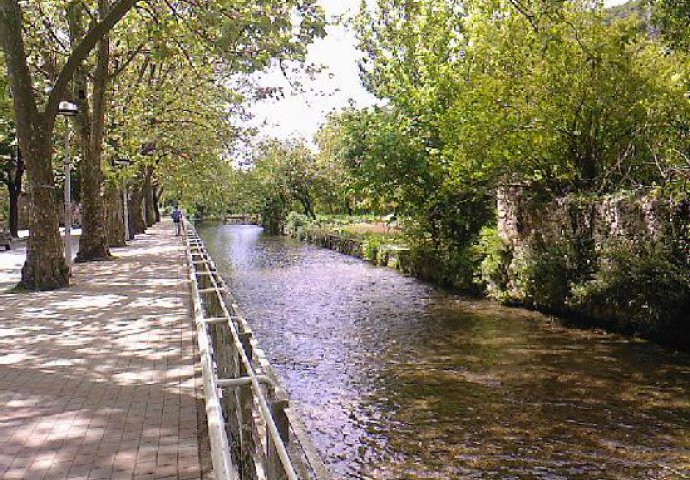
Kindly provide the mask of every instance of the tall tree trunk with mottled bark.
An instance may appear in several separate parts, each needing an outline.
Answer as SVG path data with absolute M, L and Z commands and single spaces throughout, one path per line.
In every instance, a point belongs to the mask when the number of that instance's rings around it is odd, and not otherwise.
M 130 228 L 130 232 L 133 234 L 140 234 L 145 233 L 146 226 L 143 211 L 143 198 L 142 179 L 134 179 L 134 181 L 131 187 L 130 195 L 130 199 L 128 211 Z
M 18 237 L 19 223 L 19 198 L 21 194 L 23 178 L 25 167 L 22 155 L 21 150 L 17 149 L 17 151 L 13 154 L 9 164 L 3 173 L 3 180 L 6 184 L 9 196 L 9 231 L 12 236 Z
M 154 225 L 156 221 L 155 216 L 155 206 L 154 208 L 155 201 L 153 181 L 153 166 L 147 166 L 145 170 L 145 174 L 143 187 L 144 203 L 144 211 L 145 223 L 148 228 Z
M 98 44 L 96 68 L 93 77 L 93 86 L 90 103 L 88 92 L 89 83 L 87 69 L 83 66 L 76 70 L 74 85 L 74 97 L 80 108 L 77 118 L 78 128 L 83 155 L 79 165 L 81 178 L 82 197 L 82 232 L 79 242 L 79 251 L 76 258 L 78 262 L 97 260 L 104 260 L 112 258 L 108 246 L 104 207 L 104 177 L 101 167 L 103 144 L 110 49 L 108 36 L 104 35 Z M 69 24 L 73 43 L 83 34 L 83 5 L 75 2 L 69 10 Z M 99 0 L 99 11 L 102 18 L 108 10 L 107 0 Z
M 163 190 L 158 187 L 159 186 L 154 184 L 153 189 L 154 208 L 154 212 L 155 222 L 157 223 L 161 221 L 161 217 L 159 205 L 160 200 L 160 196 Z
M 30 210 L 26 260 L 22 270 L 19 287 L 31 290 L 50 290 L 64 287 L 69 284 L 70 271 L 65 261 L 63 244 L 59 231 L 59 211 L 56 199 L 52 167 L 48 160 L 52 157 L 52 135 L 47 133 L 53 129 L 39 123 L 32 130 L 33 141 L 27 142 L 23 149 L 26 163 L 31 173 L 29 181 Z
M 105 195 L 105 212 L 107 239 L 109 247 L 122 247 L 126 246 L 125 238 L 124 219 L 123 196 L 121 190 L 117 188 L 115 182 L 106 182 Z

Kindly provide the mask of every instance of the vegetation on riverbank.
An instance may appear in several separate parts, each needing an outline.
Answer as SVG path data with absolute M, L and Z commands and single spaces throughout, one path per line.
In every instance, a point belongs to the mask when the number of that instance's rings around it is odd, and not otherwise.
M 320 215 L 315 219 L 311 219 L 305 215 L 293 211 L 286 218 L 284 233 L 288 235 L 310 243 L 315 244 L 369 261 L 375 265 L 388 266 L 408 273 L 411 266 L 409 262 L 409 249 L 406 244 L 405 238 L 400 230 L 383 219 L 372 215 L 353 216 L 345 215 L 336 216 Z
M 682 206 L 690 177 L 690 138 L 686 133 L 690 112 L 690 59 L 682 27 L 684 15 L 669 2 L 613 11 L 581 1 L 520 3 L 504 0 L 462 3 L 434 0 L 406 3 L 381 0 L 369 4 L 355 22 L 364 58 L 361 66 L 364 83 L 386 106 L 331 113 L 317 136 L 317 153 L 299 141 L 267 143 L 255 156 L 253 169 L 236 172 L 233 184 L 241 195 L 236 204 L 240 211 L 260 212 L 269 231 L 284 232 L 290 211 L 299 211 L 310 225 L 319 225 L 318 214 L 339 215 L 368 214 L 395 219 L 408 248 L 412 272 L 424 279 L 467 291 L 481 291 L 499 300 L 551 311 L 576 313 L 602 319 L 636 334 L 669 338 L 690 330 L 687 266 L 687 249 L 668 245 L 686 245 L 687 211 L 674 207 L 680 226 L 652 238 L 615 234 L 616 217 L 601 219 L 600 224 L 610 226 L 606 235 L 592 235 L 587 214 L 622 194 L 651 195 L 668 205 Z M 500 191 L 521 185 L 538 204 L 555 208 L 570 198 L 589 198 L 588 208 L 564 216 L 574 227 L 558 241 L 535 234 L 525 239 L 517 250 L 501 229 Z M 653 7 L 653 30 L 647 16 L 636 12 Z M 299 226 L 305 233 L 322 227 Z M 548 230 L 548 223 L 534 228 Z

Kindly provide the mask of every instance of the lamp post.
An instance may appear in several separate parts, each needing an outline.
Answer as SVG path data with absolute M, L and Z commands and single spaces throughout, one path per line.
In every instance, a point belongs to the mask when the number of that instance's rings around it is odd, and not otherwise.
M 70 266 L 72 262 L 71 239 L 72 212 L 71 203 L 71 170 L 70 147 L 70 140 L 69 117 L 73 117 L 77 115 L 79 111 L 77 105 L 71 102 L 63 101 L 59 105 L 58 114 L 65 117 L 65 153 L 64 172 L 65 176 L 64 193 L 64 221 L 65 225 L 64 244 L 65 257 L 67 265 Z
M 126 177 L 123 173 L 123 216 L 125 237 L 126 241 L 131 240 L 129 230 L 128 200 L 126 178 Z M 117 166 L 123 169 L 130 165 L 131 161 L 126 158 L 120 158 L 118 159 L 113 159 L 112 162 L 113 167 Z

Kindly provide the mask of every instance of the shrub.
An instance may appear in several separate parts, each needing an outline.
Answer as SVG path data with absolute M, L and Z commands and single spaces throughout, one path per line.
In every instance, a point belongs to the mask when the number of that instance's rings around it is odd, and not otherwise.
M 480 232 L 478 241 L 473 248 L 475 257 L 473 279 L 475 285 L 489 296 L 500 301 L 508 298 L 509 268 L 512 258 L 512 253 L 510 248 L 498 234 L 496 226 L 484 226 Z
M 304 228 L 310 225 L 310 219 L 306 215 L 293 211 L 291 211 L 287 216 L 285 222 L 285 231 L 287 235 L 293 236 L 297 236 L 301 235 Z
M 277 197 L 268 198 L 261 209 L 261 223 L 269 234 L 281 234 L 284 230 L 284 224 L 287 212 L 286 212 L 284 203 Z
M 381 236 L 373 235 L 369 235 L 364 244 L 364 257 L 365 259 L 374 263 L 377 263 L 377 258 L 380 247 L 384 244 L 384 240 Z
M 690 272 L 686 264 L 687 259 L 677 256 L 674 251 L 661 243 L 649 244 L 639 244 L 629 241 L 612 241 L 602 248 L 600 267 L 592 279 L 574 290 L 571 305 L 576 308 L 581 308 L 591 314 L 599 316 L 606 315 L 618 320 L 619 326 L 624 328 L 631 327 L 636 333 L 648 336 L 665 336 L 671 333 L 688 329 L 687 323 L 690 319 Z
M 410 246 L 409 260 L 411 273 L 421 279 L 435 283 L 445 287 L 449 287 L 475 294 L 476 288 L 472 280 L 473 269 L 472 264 L 472 248 L 440 242 L 427 242 L 411 239 Z
M 570 293 L 571 286 L 575 279 L 574 271 L 570 264 L 567 250 L 567 246 L 558 244 L 536 248 L 529 248 L 515 258 L 514 267 L 517 287 L 524 297 L 524 301 L 536 308 L 552 311 L 559 311 L 563 310 Z

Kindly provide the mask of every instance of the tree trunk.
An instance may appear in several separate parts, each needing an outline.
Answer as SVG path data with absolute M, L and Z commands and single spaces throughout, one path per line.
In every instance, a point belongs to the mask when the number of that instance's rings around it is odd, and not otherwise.
M 126 247 L 124 223 L 124 209 L 122 192 L 116 187 L 114 183 L 109 182 L 106 184 L 105 203 L 105 214 L 107 235 L 107 239 L 109 247 Z
M 143 213 L 143 192 L 141 180 L 136 180 L 131 190 L 128 214 L 129 216 L 130 230 L 131 234 L 141 234 L 145 233 L 146 226 Z
M 160 197 L 161 192 L 162 192 L 157 185 L 154 185 L 153 190 L 154 212 L 155 223 L 159 223 L 161 220 L 161 216 L 159 207 Z
M 18 210 L 19 192 L 13 187 L 9 189 L 9 228 L 10 234 L 14 237 L 18 237 Z
M 154 206 L 155 200 L 153 184 L 153 167 L 147 165 L 145 172 L 143 187 L 144 207 L 144 218 L 146 226 L 150 227 L 154 225 L 156 220 L 155 217 L 155 208 Z
M 93 112 L 88 97 L 88 73 L 85 66 L 78 68 L 75 75 L 74 88 L 74 96 L 81 110 L 77 118 L 79 134 L 83 153 L 79 166 L 81 176 L 82 200 L 82 232 L 79 243 L 79 250 L 75 261 L 80 262 L 111 259 L 108 243 L 103 201 L 104 189 L 104 177 L 101 167 L 104 131 L 106 97 L 108 78 L 109 48 L 109 39 L 106 34 L 98 43 L 96 69 L 94 75 L 92 96 Z M 69 11 L 70 32 L 73 44 L 82 35 L 83 7 L 80 3 L 74 3 Z M 100 17 L 105 15 L 107 8 L 105 0 L 99 0 Z
M 36 125 L 33 141 L 23 149 L 25 153 L 25 160 L 31 171 L 29 179 L 29 193 L 31 201 L 29 238 L 27 244 L 26 260 L 21 273 L 21 280 L 18 286 L 30 290 L 50 290 L 68 286 L 70 273 L 64 257 L 63 243 L 59 233 L 59 212 L 53 184 L 53 174 L 51 162 L 52 152 L 52 143 L 49 135 Z
M 23 177 L 25 167 L 23 158 L 20 149 L 17 149 L 16 154 L 13 158 L 13 166 L 7 173 L 7 184 L 9 196 L 9 228 L 11 236 L 18 237 L 19 224 L 19 198 L 21 194 Z

